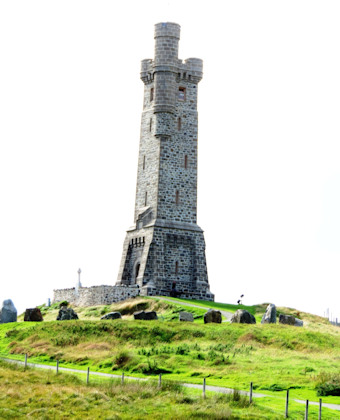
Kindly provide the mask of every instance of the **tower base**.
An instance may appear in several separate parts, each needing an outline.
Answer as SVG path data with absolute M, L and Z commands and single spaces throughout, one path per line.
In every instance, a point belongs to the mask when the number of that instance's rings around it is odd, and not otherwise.
M 140 294 L 146 296 L 169 296 L 213 301 L 214 297 L 209 288 L 205 252 L 205 244 L 203 232 L 199 226 L 190 223 L 174 222 L 169 222 L 162 220 L 157 220 L 139 229 L 135 226 L 128 230 L 124 244 L 122 259 L 118 279 L 116 285 L 130 285 L 137 284 L 140 289 Z

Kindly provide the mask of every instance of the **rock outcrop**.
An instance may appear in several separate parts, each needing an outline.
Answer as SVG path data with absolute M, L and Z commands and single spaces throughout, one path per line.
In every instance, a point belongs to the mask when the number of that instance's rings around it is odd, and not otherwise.
M 39 322 L 43 321 L 43 317 L 39 308 L 29 308 L 25 310 L 24 321 L 31 322 Z
M 5 323 L 16 322 L 17 320 L 17 311 L 11 299 L 6 299 L 8 300 L 4 300 L 2 306 L 0 310 L 0 323 Z
M 279 316 L 279 322 L 280 324 L 291 325 L 295 326 L 295 317 L 291 315 L 287 315 L 281 314 Z
M 210 309 L 209 311 L 204 314 L 204 323 L 221 323 L 222 321 L 222 316 L 220 311 Z
M 233 323 L 241 323 L 252 324 L 256 324 L 256 320 L 254 316 L 249 312 L 245 310 L 239 309 L 234 313 L 234 314 L 232 317 L 230 322 Z
M 276 323 L 276 306 L 273 304 L 269 304 L 266 309 L 266 311 L 262 318 L 261 322 L 262 324 L 269 323 Z
M 61 306 L 57 317 L 56 320 L 61 321 L 78 319 L 78 316 L 76 312 L 71 308 L 69 308 L 65 306 Z
M 297 318 L 295 318 L 295 324 L 293 325 L 300 327 L 304 326 L 303 325 L 303 321 Z
M 194 320 L 193 314 L 189 312 L 187 312 L 181 311 L 183 312 L 179 312 L 179 321 L 193 322 Z
M 101 320 L 108 320 L 121 319 L 122 317 L 121 313 L 119 312 L 111 312 L 109 313 L 108 313 L 101 317 Z
M 141 311 L 133 313 L 135 321 L 136 320 L 156 320 L 158 319 L 157 314 L 155 311 L 146 312 L 144 311 Z

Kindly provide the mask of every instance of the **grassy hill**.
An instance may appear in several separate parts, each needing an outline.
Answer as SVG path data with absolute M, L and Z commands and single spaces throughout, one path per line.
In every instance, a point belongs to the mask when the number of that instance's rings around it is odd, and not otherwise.
M 217 385 L 244 390 L 249 390 L 249 383 L 253 382 L 255 390 L 276 397 L 283 397 L 286 389 L 290 388 L 290 397 L 318 401 L 317 387 L 322 385 L 328 387 L 340 385 L 339 363 L 340 359 L 340 329 L 331 325 L 323 318 L 286 308 L 278 308 L 279 312 L 298 315 L 304 322 L 304 328 L 281 325 L 261 325 L 259 321 L 264 313 L 266 305 L 243 307 L 253 313 L 257 319 L 257 325 L 229 324 L 203 324 L 203 315 L 207 309 L 183 306 L 187 302 L 203 307 L 210 307 L 233 312 L 240 306 L 209 302 L 172 299 L 165 301 L 155 298 L 138 298 L 108 306 L 100 306 L 88 308 L 74 308 L 81 320 L 59 322 L 55 321 L 58 310 L 55 304 L 52 308 L 42 307 L 45 323 L 18 323 L 0 325 L 0 355 L 22 359 L 26 352 L 32 361 L 54 364 L 58 358 L 60 365 L 78 367 L 90 367 L 91 371 L 99 371 L 145 377 L 152 377 L 161 373 L 167 380 L 195 383 L 201 383 L 205 376 L 209 385 Z M 141 309 L 156 310 L 159 316 L 159 321 L 133 321 L 132 313 Z M 123 320 L 102 321 L 99 316 L 118 309 L 123 315 Z M 179 323 L 178 312 L 182 310 L 193 312 L 195 323 Z M 340 396 L 322 396 L 324 402 L 340 404 Z

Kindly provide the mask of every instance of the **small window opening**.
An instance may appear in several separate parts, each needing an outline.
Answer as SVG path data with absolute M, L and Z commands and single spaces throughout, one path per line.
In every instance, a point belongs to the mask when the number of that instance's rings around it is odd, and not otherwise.
M 145 170 L 145 166 L 146 160 L 145 154 L 143 157 L 143 170 Z
M 176 204 L 179 204 L 179 192 L 177 189 L 176 193 L 176 197 L 175 200 Z
M 178 117 L 177 126 L 178 131 L 182 130 L 181 129 L 182 123 L 181 117 Z
M 179 87 L 178 95 L 178 99 L 181 101 L 185 101 L 186 99 L 186 89 L 183 87 Z
M 184 162 L 184 168 L 187 169 L 188 167 L 188 157 L 189 156 L 185 155 Z
M 154 99 L 154 88 L 151 88 L 150 91 L 150 101 L 151 103 Z
M 140 264 L 139 262 L 136 266 L 135 273 L 135 279 L 139 278 L 138 277 L 139 272 L 140 268 Z
M 177 260 L 175 263 L 175 275 L 178 275 L 179 268 L 179 264 Z
M 152 129 L 152 118 L 150 118 L 149 126 L 149 130 L 151 133 Z
M 145 206 L 147 206 L 147 192 L 145 192 Z

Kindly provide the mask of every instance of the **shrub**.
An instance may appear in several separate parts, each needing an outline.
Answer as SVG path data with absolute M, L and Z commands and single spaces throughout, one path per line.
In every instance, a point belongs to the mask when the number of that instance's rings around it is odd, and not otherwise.
M 315 388 L 318 396 L 340 396 L 340 374 L 331 374 L 321 373 L 318 377 L 318 382 Z
M 131 357 L 128 351 L 126 350 L 122 350 L 115 356 L 114 361 L 115 365 L 113 369 L 116 368 L 114 369 L 120 368 L 126 365 L 131 359 Z

